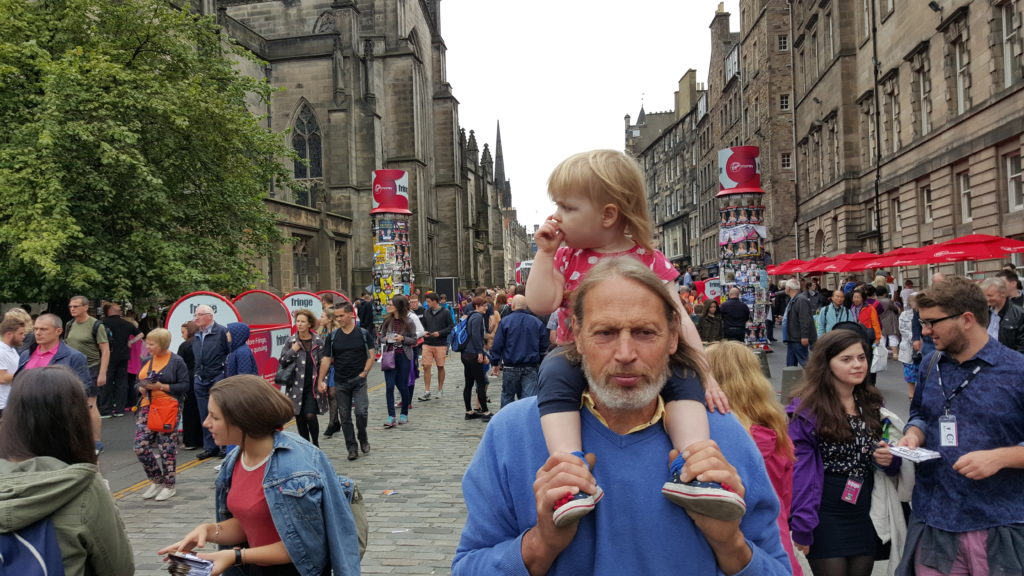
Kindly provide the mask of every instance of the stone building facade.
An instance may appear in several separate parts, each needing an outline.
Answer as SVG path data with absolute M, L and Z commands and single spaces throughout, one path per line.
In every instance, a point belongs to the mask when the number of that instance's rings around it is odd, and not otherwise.
M 494 163 L 486 143 L 480 152 L 474 133 L 467 138 L 459 123 L 458 104 L 445 73 L 446 46 L 440 31 L 440 0 L 203 0 L 198 9 L 215 14 L 229 37 L 267 63 L 262 67 L 240 62 L 241 72 L 266 79 L 277 89 L 265 109 L 253 110 L 266 118 L 268 128 L 279 133 L 307 164 L 287 162 L 301 191 L 271 187 L 267 207 L 278 215 L 279 227 L 290 242 L 282 245 L 279 253 L 264 263 L 267 289 L 277 292 L 331 289 L 356 294 L 372 281 L 372 252 L 370 221 L 372 171 L 379 169 L 402 169 L 409 173 L 412 254 L 416 286 L 432 290 L 436 278 L 454 278 L 457 286 L 504 284 L 511 243 L 504 237 L 519 224 L 503 226 L 511 203 L 510 194 L 500 195 Z
M 792 70 L 788 43 L 782 47 L 777 37 L 789 34 L 789 11 L 784 0 L 745 0 L 741 2 L 740 32 L 730 31 L 730 14 L 720 5 L 711 22 L 711 54 L 707 87 L 696 82 L 696 73 L 691 69 L 680 79 L 671 122 L 664 122 L 665 114 L 641 114 L 634 126 L 626 116 L 626 150 L 638 157 L 646 175 L 650 207 L 659 237 L 659 247 L 672 260 L 682 266 L 691 264 L 715 276 L 719 253 L 718 237 L 719 207 L 715 196 L 719 191 L 718 150 L 732 146 L 751 145 L 760 147 L 762 188 L 766 191 L 767 253 L 774 255 L 794 252 L 795 190 L 792 166 L 792 108 L 779 108 L 778 103 L 791 97 Z
M 1024 179 L 1020 157 L 1024 141 L 1024 93 L 1020 2 L 988 0 L 947 0 L 933 3 L 874 0 L 809 2 L 793 1 L 793 36 L 795 131 L 799 210 L 798 233 L 800 259 L 858 251 L 888 251 L 898 247 L 932 244 L 974 232 L 1024 239 Z M 980 273 L 996 270 L 998 261 L 944 265 L 943 272 Z M 923 267 L 900 270 L 906 277 L 919 281 L 931 272 Z

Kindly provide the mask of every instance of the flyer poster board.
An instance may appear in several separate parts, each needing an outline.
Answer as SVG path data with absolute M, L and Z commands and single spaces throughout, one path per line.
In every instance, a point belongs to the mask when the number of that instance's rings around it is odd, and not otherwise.
M 216 293 L 200 291 L 183 296 L 169 308 L 166 319 L 165 326 L 171 333 L 171 343 L 170 350 L 176 352 L 184 340 L 181 335 L 181 325 L 193 320 L 196 309 L 201 305 L 207 305 L 211 307 L 214 313 L 214 322 L 225 326 L 230 323 L 241 321 L 239 312 L 228 299 Z
M 294 328 L 295 313 L 300 310 L 307 309 L 311 311 L 319 318 L 321 311 L 321 306 L 319 296 L 315 293 L 303 291 L 297 291 L 285 295 L 282 299 L 284 305 L 288 308 L 291 318 L 292 325 Z
M 279 359 L 286 343 L 291 333 L 291 326 L 286 327 L 253 329 L 247 342 L 255 357 L 260 376 L 273 385 L 279 363 Z
M 240 321 L 250 325 L 250 336 L 247 342 L 255 357 L 259 374 L 270 383 L 273 384 L 284 342 L 291 333 L 292 319 L 289 309 L 278 296 L 263 290 L 251 290 L 238 295 L 232 302 L 241 317 Z M 277 343 L 277 337 L 283 335 L 283 341 Z

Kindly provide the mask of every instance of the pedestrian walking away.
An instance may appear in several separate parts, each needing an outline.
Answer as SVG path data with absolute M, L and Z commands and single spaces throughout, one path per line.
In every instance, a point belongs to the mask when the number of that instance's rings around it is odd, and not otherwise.
M 501 373 L 502 381 L 501 408 L 520 398 L 537 395 L 538 367 L 548 344 L 548 335 L 545 325 L 535 316 L 528 311 L 525 296 L 517 295 L 512 298 L 510 312 L 502 318 L 499 324 L 490 353 L 494 374 Z

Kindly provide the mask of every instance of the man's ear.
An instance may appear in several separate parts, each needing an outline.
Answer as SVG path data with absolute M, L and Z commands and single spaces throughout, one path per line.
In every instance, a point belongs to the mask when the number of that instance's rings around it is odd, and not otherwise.
M 603 206 L 601 213 L 601 225 L 605 228 L 609 228 L 615 225 L 618 220 L 620 213 L 619 207 L 613 204 L 609 203 Z

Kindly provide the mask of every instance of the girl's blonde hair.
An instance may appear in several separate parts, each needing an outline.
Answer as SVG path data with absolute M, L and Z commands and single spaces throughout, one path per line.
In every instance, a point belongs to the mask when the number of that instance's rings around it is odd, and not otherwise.
M 562 161 L 554 170 L 548 180 L 548 195 L 556 201 L 571 194 L 582 194 L 597 205 L 612 204 L 618 207 L 620 216 L 624 221 L 626 229 L 634 242 L 649 251 L 653 251 L 652 226 L 648 209 L 643 174 L 637 162 L 622 152 L 614 150 L 593 150 L 576 154 Z
M 791 460 L 795 459 L 793 449 L 787 433 L 787 420 L 782 407 L 776 399 L 774 390 L 768 380 L 763 376 L 758 360 L 752 351 L 741 343 L 732 341 L 720 341 L 707 347 L 706 355 L 712 374 L 729 400 L 730 406 L 744 427 L 748 429 L 753 425 L 761 425 L 776 432 L 776 450 Z

